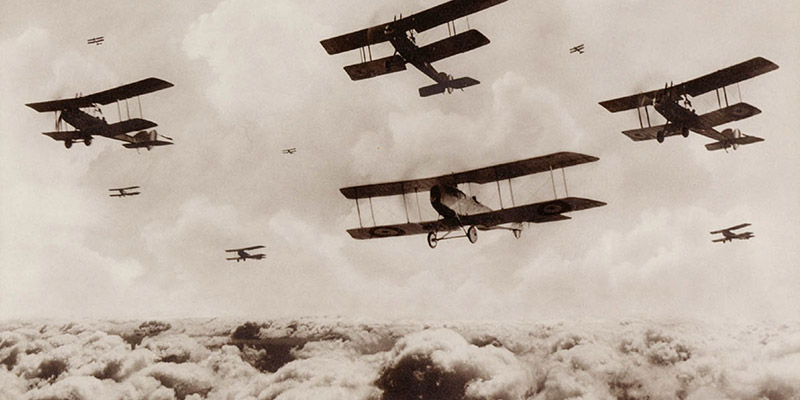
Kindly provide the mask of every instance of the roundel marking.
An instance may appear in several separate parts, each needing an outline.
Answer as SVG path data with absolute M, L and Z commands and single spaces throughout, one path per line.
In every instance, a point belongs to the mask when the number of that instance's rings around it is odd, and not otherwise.
M 566 203 L 559 201 L 551 202 L 541 206 L 539 210 L 541 214 L 548 215 L 554 215 L 563 213 L 569 211 L 569 207 Z
M 746 114 L 747 112 L 746 108 L 741 106 L 736 106 L 731 110 L 732 114 L 736 116 L 742 116 Z
M 405 234 L 405 231 L 399 228 L 393 227 L 375 227 L 369 231 L 371 237 L 387 237 L 400 236 Z

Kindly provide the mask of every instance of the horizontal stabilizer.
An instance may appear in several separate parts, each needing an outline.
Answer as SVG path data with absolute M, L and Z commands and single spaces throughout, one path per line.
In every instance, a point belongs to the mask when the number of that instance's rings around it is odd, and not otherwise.
M 725 149 L 731 147 L 735 148 L 741 145 L 753 144 L 759 142 L 764 141 L 764 139 L 759 137 L 751 136 L 743 136 L 741 137 L 735 138 L 727 140 L 710 143 L 705 145 L 708 151 L 713 151 Z
M 490 43 L 489 39 L 477 30 L 472 29 L 425 46 L 419 49 L 420 58 L 430 63 L 434 62 L 462 53 L 472 50 Z
M 379 59 L 363 63 L 346 66 L 344 69 L 353 81 L 361 80 L 395 72 L 406 70 L 405 60 L 397 54 L 389 57 Z
M 123 144 L 124 147 L 132 149 L 139 148 L 150 148 L 156 146 L 160 146 L 171 145 L 175 144 L 173 142 L 158 140 L 149 141 L 132 143 L 127 143 Z
M 419 93 L 421 97 L 426 97 L 444 93 L 448 88 L 461 89 L 479 84 L 481 82 L 469 77 L 464 77 L 462 78 L 454 79 L 444 82 L 420 88 Z

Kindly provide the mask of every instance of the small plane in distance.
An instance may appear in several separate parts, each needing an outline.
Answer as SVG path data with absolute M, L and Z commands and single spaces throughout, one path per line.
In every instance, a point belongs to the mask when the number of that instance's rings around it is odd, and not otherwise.
M 249 251 L 263 248 L 266 246 L 260 245 L 253 246 L 244 248 L 236 249 L 224 250 L 227 252 L 233 252 L 237 253 L 238 257 L 225 258 L 228 260 L 245 261 L 248 259 L 252 259 L 261 260 L 267 255 L 263 254 L 250 254 L 246 251 Z
M 717 239 L 711 241 L 714 242 L 732 242 L 734 239 L 739 240 L 748 240 L 754 236 L 753 232 L 736 233 L 732 231 L 743 228 L 752 225 L 749 223 L 744 223 L 739 225 L 735 226 L 729 228 L 711 232 L 709 233 L 713 235 L 721 233 L 725 237 Z
M 107 189 L 111 192 L 117 191 L 119 193 L 113 193 L 108 195 L 111 197 L 122 197 L 139 195 L 141 192 L 138 191 L 130 192 L 130 190 L 140 189 L 140 186 L 131 186 L 129 187 Z
M 102 36 L 98 36 L 100 37 L 94 37 L 87 40 L 87 44 L 91 45 L 92 44 L 98 45 L 102 45 L 104 41 L 104 37 Z
M 157 127 L 156 123 L 141 118 L 141 101 L 138 101 L 140 118 L 130 118 L 130 110 L 127 99 L 153 92 L 172 87 L 173 84 L 160 79 L 151 77 L 143 80 L 86 96 L 78 96 L 73 98 L 26 104 L 29 107 L 39 112 L 55 112 L 55 131 L 42 133 L 58 141 L 63 141 L 66 148 L 71 148 L 73 143 L 81 141 L 87 146 L 91 145 L 93 136 L 101 136 L 126 142 L 123 147 L 135 149 L 145 148 L 149 150 L 153 147 L 173 144 L 170 137 L 159 135 L 155 129 L 148 131 L 147 129 Z M 119 122 L 108 124 L 98 105 L 105 105 L 117 102 Z M 124 99 L 128 119 L 123 120 L 119 104 Z M 73 130 L 62 130 L 62 121 L 76 128 Z M 140 131 L 132 136 L 127 133 Z M 160 140 L 159 137 L 169 140 L 169 141 Z M 89 109 L 90 113 L 81 109 Z
M 440 240 L 467 237 L 470 243 L 477 242 L 477 230 L 489 230 L 502 229 L 511 231 L 515 238 L 520 238 L 524 222 L 541 223 L 571 219 L 561 214 L 607 205 L 599 201 L 575 197 L 557 198 L 553 170 L 565 168 L 576 165 L 597 161 L 596 157 L 570 152 L 561 152 L 538 157 L 430 178 L 341 188 L 341 192 L 347 199 L 355 199 L 360 227 L 346 231 L 355 239 L 369 239 L 418 234 L 427 234 L 428 245 L 434 249 Z M 516 206 L 510 179 L 550 171 L 555 199 L 547 201 Z M 402 195 L 407 223 L 378 226 L 375 222 L 371 197 Z M 422 221 L 421 211 L 419 215 L 420 222 L 410 221 L 406 197 L 407 192 L 418 196 L 419 191 L 429 191 L 430 203 L 440 217 L 433 221 Z M 487 184 L 495 181 L 500 202 L 500 210 L 493 210 L 478 201 L 475 196 L 469 196 L 457 188 L 457 184 Z M 368 198 L 374 226 L 364 228 L 358 199 Z M 500 188 L 500 181 L 508 180 L 511 207 L 505 207 Z M 462 231 L 464 235 L 450 236 L 454 232 Z M 419 211 L 419 198 L 415 198 Z M 567 193 L 565 177 L 564 188 Z M 437 234 L 444 231 L 442 237 Z
M 332 55 L 360 48 L 361 63 L 343 67 L 353 81 L 405 70 L 408 62 L 437 83 L 420 88 L 419 93 L 421 97 L 425 97 L 446 92 L 451 94 L 454 89 L 461 89 L 481 83 L 470 77 L 454 78 L 448 73 L 437 71 L 431 63 L 489 44 L 490 40 L 477 30 L 472 29 L 456 34 L 455 20 L 507 1 L 508 0 L 452 0 L 404 18 L 394 19 L 393 21 L 321 41 L 328 54 Z M 449 37 L 422 47 L 417 46 L 414 32 L 420 33 L 446 23 L 448 25 Z M 396 50 L 393 56 L 373 60 L 370 45 L 389 41 Z
M 665 85 L 664 90 L 660 89 L 598 103 L 613 113 L 628 110 L 636 109 L 639 117 L 640 128 L 621 132 L 635 141 L 640 141 L 656 139 L 661 144 L 666 137 L 677 135 L 688 137 L 690 131 L 709 137 L 715 141 L 704 146 L 710 151 L 732 148 L 737 149 L 739 145 L 751 144 L 765 140 L 757 137 L 745 135 L 738 129 L 727 129 L 718 132 L 714 127 L 754 116 L 761 112 L 758 108 L 743 102 L 729 105 L 726 87 L 771 71 L 778 69 L 777 65 L 761 57 L 757 57 L 741 63 L 677 85 Z M 692 108 L 690 96 L 695 97 L 711 91 L 716 91 L 719 109 L 700 115 Z M 667 120 L 666 124 L 651 127 L 648 106 L 652 107 Z M 647 126 L 643 122 L 641 109 L 644 108 Z
M 584 44 L 580 44 L 580 45 L 573 47 L 570 49 L 570 53 L 576 53 L 583 54 L 584 52 Z
M 284 149 L 282 150 L 282 154 L 293 154 L 297 152 L 296 148 L 287 148 L 289 149 Z

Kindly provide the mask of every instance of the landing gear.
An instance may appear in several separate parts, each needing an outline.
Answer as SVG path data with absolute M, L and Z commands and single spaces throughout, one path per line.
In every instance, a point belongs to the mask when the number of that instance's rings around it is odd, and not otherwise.
M 73 143 L 72 139 L 66 139 L 64 142 L 65 148 L 69 149 L 71 148 Z
M 515 238 L 515 239 L 519 239 L 521 237 L 521 233 L 522 231 L 518 229 L 515 229 L 512 231 Z
M 689 129 L 685 127 L 683 127 L 682 130 L 682 135 L 684 138 L 688 138 L 689 134 Z
M 93 137 L 89 136 L 85 138 L 84 141 L 85 146 L 89 147 L 92 143 L 92 138 Z
M 476 243 L 477 239 L 477 230 L 474 226 L 470 226 L 466 233 L 466 235 L 468 239 L 472 244 Z
M 663 130 L 659 130 L 656 135 L 657 140 L 659 143 L 663 143 L 665 138 L 665 134 Z
M 430 248 L 436 248 L 438 241 L 437 237 L 435 232 L 429 232 L 427 236 L 427 241 Z

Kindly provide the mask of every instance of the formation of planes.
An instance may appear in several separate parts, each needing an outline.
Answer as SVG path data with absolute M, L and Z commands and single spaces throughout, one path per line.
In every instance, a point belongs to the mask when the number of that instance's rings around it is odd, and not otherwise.
M 605 202 L 568 195 L 563 169 L 597 161 L 598 157 L 572 152 L 556 153 L 428 178 L 351 186 L 339 189 L 344 196 L 355 201 L 360 227 L 347 230 L 353 239 L 370 239 L 422 234 L 427 236 L 427 244 L 434 249 L 440 241 L 464 237 L 471 243 L 476 243 L 478 231 L 507 230 L 519 239 L 526 223 L 542 223 L 569 220 L 568 213 L 604 206 Z M 333 55 L 358 49 L 361 62 L 343 67 L 351 80 L 358 81 L 405 70 L 409 64 L 433 80 L 434 84 L 417 89 L 422 98 L 480 84 L 475 78 L 453 76 L 434 67 L 433 63 L 490 44 L 489 38 L 473 28 L 457 33 L 455 20 L 501 4 L 507 0 L 451 0 L 434 7 L 381 24 L 320 41 L 327 54 Z M 660 143 L 668 137 L 696 132 L 715 141 L 705 146 L 710 151 L 733 148 L 765 140 L 744 134 L 738 129 L 727 128 L 720 131 L 716 127 L 760 114 L 760 109 L 743 102 L 729 103 L 727 87 L 777 69 L 777 65 L 760 56 L 741 63 L 677 85 L 667 84 L 664 88 L 600 102 L 611 113 L 636 109 L 641 127 L 621 132 L 635 141 L 656 140 Z M 26 104 L 37 112 L 54 112 L 55 130 L 42 133 L 70 147 L 79 141 L 89 146 L 95 136 L 123 141 L 123 147 L 135 149 L 172 145 L 172 139 L 155 132 L 156 123 L 143 118 L 140 96 L 172 87 L 172 83 L 153 77 L 86 96 Z M 512 178 L 549 172 L 555 198 L 544 201 L 518 204 L 514 197 Z M 406 222 L 380 225 L 375 220 L 371 198 L 400 195 L 404 208 Z M 500 207 L 493 210 L 477 198 L 464 192 L 464 186 L 496 184 Z M 692 107 L 692 98 L 712 91 L 716 92 L 718 109 L 699 115 Z M 267 255 L 249 253 L 266 246 L 256 245 L 224 251 L 237 254 L 226 261 L 263 260 Z M 419 33 L 447 24 L 448 37 L 423 45 L 416 43 Z M 753 232 L 736 233 L 732 232 L 750 224 L 743 224 L 713 232 L 724 236 L 712 242 L 752 239 Z M 429 202 L 438 215 L 435 219 L 424 220 L 419 207 L 419 192 L 427 193 Z M 393 47 L 394 55 L 376 59 L 372 58 L 372 46 L 387 42 Z M 139 195 L 139 185 L 110 189 L 112 198 Z M 118 121 L 110 124 L 102 114 L 100 106 L 117 103 Z M 559 197 L 555 189 L 554 171 L 561 169 L 564 179 L 565 197 Z M 665 124 L 651 125 L 649 106 L 666 119 Z M 137 100 L 139 116 L 131 118 L 129 99 Z M 370 220 L 362 214 L 362 199 L 369 203 Z M 570 53 L 584 54 L 585 46 L 581 44 L 569 49 Z M 408 206 L 410 201 L 415 201 L 418 214 L 413 219 Z M 503 197 L 500 184 L 506 185 L 511 196 Z M 103 37 L 89 39 L 89 43 L 102 44 Z M 282 149 L 282 154 L 295 154 L 296 148 Z M 124 119 L 121 104 L 125 106 Z

